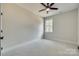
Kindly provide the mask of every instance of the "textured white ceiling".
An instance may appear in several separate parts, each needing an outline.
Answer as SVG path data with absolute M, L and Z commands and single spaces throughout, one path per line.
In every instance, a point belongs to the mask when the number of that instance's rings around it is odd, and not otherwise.
M 79 4 L 77 3 L 56 3 L 52 6 L 55 7 L 60 8 L 57 10 L 50 10 L 49 14 L 46 13 L 46 11 L 41 12 L 37 12 L 40 10 L 46 8 L 39 3 L 19 3 L 21 4 L 17 4 L 17 5 L 22 7 L 32 12 L 37 15 L 44 17 L 57 14 L 60 13 L 66 12 L 74 9 L 78 8 Z

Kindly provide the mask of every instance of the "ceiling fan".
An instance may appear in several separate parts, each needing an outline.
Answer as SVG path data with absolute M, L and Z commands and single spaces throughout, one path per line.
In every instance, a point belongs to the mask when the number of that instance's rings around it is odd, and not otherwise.
M 46 3 L 41 3 L 41 5 L 42 5 L 46 8 L 44 9 L 39 10 L 39 12 L 45 11 L 45 9 L 48 14 L 49 10 L 58 10 L 58 8 L 52 7 L 55 3 L 48 3 L 44 4 Z

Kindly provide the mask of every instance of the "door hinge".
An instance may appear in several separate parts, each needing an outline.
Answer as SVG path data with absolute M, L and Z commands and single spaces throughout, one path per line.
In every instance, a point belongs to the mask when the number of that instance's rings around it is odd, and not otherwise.
M 1 14 L 2 15 L 3 15 L 2 11 Z
M 3 36 L 1 37 L 0 38 L 1 40 L 5 37 Z
M 1 33 L 3 33 L 3 30 L 1 30 Z
M 3 47 L 0 48 L 2 51 L 3 49 Z
M 1 36 L 0 39 L 3 39 L 4 37 L 5 36 Z M 3 33 L 3 30 L 1 30 L 1 33 Z

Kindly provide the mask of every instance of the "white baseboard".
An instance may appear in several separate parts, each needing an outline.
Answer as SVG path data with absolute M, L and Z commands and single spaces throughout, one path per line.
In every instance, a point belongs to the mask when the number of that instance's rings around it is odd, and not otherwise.
M 70 41 L 59 39 L 60 40 L 56 39 L 52 39 L 52 40 L 57 41 L 63 43 L 70 44 L 78 46 L 77 42 Z

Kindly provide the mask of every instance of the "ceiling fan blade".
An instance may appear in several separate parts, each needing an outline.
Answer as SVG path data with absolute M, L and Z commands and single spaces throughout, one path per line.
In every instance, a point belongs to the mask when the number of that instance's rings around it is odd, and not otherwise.
M 38 11 L 40 12 L 45 10 L 47 9 L 42 9 L 40 10 Z
M 47 6 L 49 6 L 49 3 L 47 3 Z
M 56 3 L 51 3 L 50 6 L 54 5 Z
M 58 10 L 58 8 L 49 8 L 53 10 Z
M 47 8 L 47 6 L 43 3 L 41 3 L 43 6 Z

